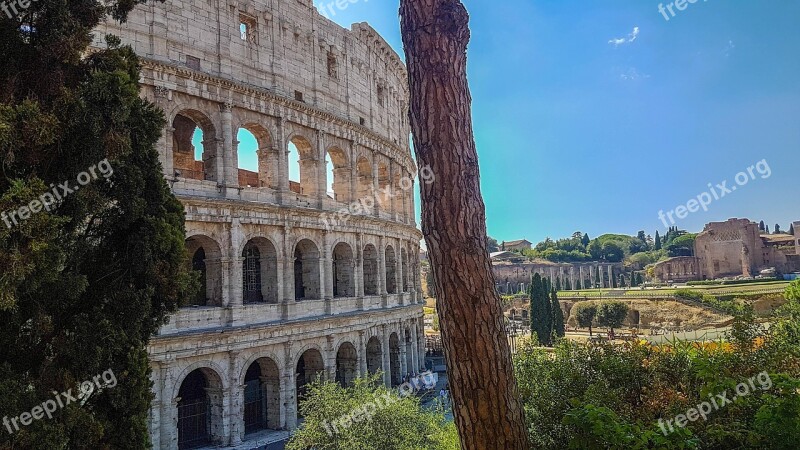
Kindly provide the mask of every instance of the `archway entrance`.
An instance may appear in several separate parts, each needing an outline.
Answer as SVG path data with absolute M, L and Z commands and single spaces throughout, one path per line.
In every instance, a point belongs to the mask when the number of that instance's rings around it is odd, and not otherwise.
M 270 358 L 261 358 L 252 364 L 246 373 L 244 383 L 245 388 L 244 397 L 244 413 L 245 433 L 249 434 L 268 429 L 276 430 L 280 428 L 280 376 L 277 364 Z
M 367 369 L 369 374 L 372 375 L 382 370 L 382 346 L 380 340 L 376 337 L 372 336 L 369 340 L 366 347 L 366 353 Z
M 402 382 L 402 370 L 401 365 L 400 344 L 398 336 L 395 332 L 390 335 L 389 349 L 390 347 L 390 364 L 391 386 L 399 386 Z
M 221 431 L 222 407 L 221 381 L 216 373 L 208 369 L 197 369 L 190 373 L 184 380 L 179 390 L 178 397 L 178 446 L 179 450 L 199 448 L 210 444 L 219 439 Z
M 324 373 L 324 362 L 321 353 L 315 349 L 310 349 L 305 351 L 298 361 L 296 369 L 296 381 L 297 417 L 301 419 L 300 405 L 306 397 L 308 384 L 322 377 Z
M 336 381 L 343 387 L 351 387 L 358 375 L 358 357 L 356 349 L 351 343 L 347 342 L 341 345 L 337 353 L 336 362 Z

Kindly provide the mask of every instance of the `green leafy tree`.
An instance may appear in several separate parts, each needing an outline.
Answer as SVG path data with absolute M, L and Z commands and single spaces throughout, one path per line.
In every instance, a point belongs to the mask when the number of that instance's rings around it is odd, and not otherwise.
M 597 311 L 597 321 L 599 325 L 610 328 L 613 335 L 614 329 L 621 327 L 629 311 L 629 307 L 627 303 L 615 301 L 607 301 L 601 303 Z
M 286 450 L 304 450 L 310 448 L 335 450 L 368 449 L 412 449 L 459 450 L 459 440 L 454 424 L 446 420 L 441 409 L 430 410 L 422 407 L 416 396 L 404 394 L 411 391 L 405 386 L 399 391 L 382 386 L 377 375 L 367 379 L 357 379 L 352 387 L 345 388 L 334 382 L 318 382 L 310 384 L 306 396 L 299 406 L 305 421 L 292 436 Z
M 583 302 L 576 305 L 576 319 L 580 327 L 589 329 L 590 336 L 592 336 L 592 326 L 596 318 L 597 312 L 597 306 L 593 303 Z
M 553 333 L 558 337 L 565 337 L 565 320 L 562 308 L 558 299 L 557 293 L 554 289 L 551 293 L 551 307 L 553 314 Z
M 76 384 L 110 370 L 116 375 L 117 386 L 92 395 L 82 406 L 74 401 L 46 420 L 39 420 L 13 434 L 0 433 L 0 448 L 140 449 L 149 447 L 147 425 L 152 392 L 146 347 L 151 336 L 184 298 L 192 298 L 198 286 L 187 272 L 183 207 L 172 195 L 163 176 L 156 147 L 164 126 L 163 113 L 140 96 L 138 81 L 141 77 L 138 60 L 130 48 L 119 46 L 118 39 L 108 37 L 106 50 L 87 52 L 93 30 L 110 14 L 120 20 L 140 1 L 55 0 L 34 2 L 15 19 L 0 13 L 0 156 L 3 168 L 0 180 L 0 210 L 17 209 L 68 180 L 74 188 L 79 173 L 106 168 L 98 178 L 14 227 L 0 226 L 0 393 L 3 399 L 0 416 L 14 417 L 53 397 L 52 392 L 75 392 Z
M 531 327 L 532 333 L 538 337 L 538 342 L 544 345 L 551 345 L 551 336 L 553 328 L 553 320 L 551 304 L 546 287 L 546 282 L 538 273 L 533 276 L 530 295 L 531 323 Z
M 611 262 L 621 262 L 624 258 L 624 251 L 620 245 L 611 241 L 609 241 L 602 244 L 602 259 Z

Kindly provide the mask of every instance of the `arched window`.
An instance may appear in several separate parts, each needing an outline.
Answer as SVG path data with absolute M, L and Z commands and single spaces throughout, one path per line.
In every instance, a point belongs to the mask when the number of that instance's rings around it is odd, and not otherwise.
M 206 290 L 207 282 L 206 266 L 205 261 L 206 257 L 204 248 L 200 247 L 194 254 L 192 260 L 192 270 L 198 272 L 199 272 L 201 289 L 199 289 L 196 297 L 191 305 L 200 306 L 206 306 L 208 303 Z
M 243 268 L 243 303 L 258 303 L 263 301 L 261 274 L 261 255 L 257 247 L 253 245 L 249 245 L 245 247 L 243 254 L 244 259 Z

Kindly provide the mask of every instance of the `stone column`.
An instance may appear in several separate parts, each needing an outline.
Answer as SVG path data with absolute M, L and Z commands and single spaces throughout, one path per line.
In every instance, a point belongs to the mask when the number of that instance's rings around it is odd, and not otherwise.
M 288 320 L 293 317 L 296 306 L 294 279 L 294 252 L 293 243 L 291 237 L 291 227 L 285 226 L 283 230 L 283 252 L 284 256 L 283 273 L 283 289 L 282 316 L 283 320 Z
M 238 187 L 238 164 L 236 164 L 236 156 L 233 152 L 233 143 L 234 139 L 232 127 L 232 103 L 225 103 L 220 106 L 222 123 L 222 140 L 223 154 L 222 163 L 224 168 L 223 173 L 224 181 L 218 183 L 228 187 Z
M 401 330 L 400 347 L 400 365 L 401 377 L 405 377 L 408 373 L 409 369 L 407 366 L 407 346 L 405 340 L 405 335 L 404 330 Z
M 161 162 L 164 174 L 166 178 L 171 179 L 175 177 L 174 158 L 173 138 L 175 130 L 170 123 L 165 126 L 164 134 L 160 139 L 157 148 L 164 148 L 166 149 L 163 155 L 159 151 L 159 161 Z
M 325 372 L 327 381 L 336 381 L 337 365 L 336 354 L 336 350 L 334 346 L 335 337 L 332 335 L 326 335 L 326 351 L 327 355 L 322 355 L 325 362 Z
M 402 252 L 402 240 L 398 239 L 397 242 L 397 247 L 395 257 L 395 285 L 397 286 L 396 293 L 397 291 L 398 305 L 400 306 L 404 306 L 403 283 L 403 275 Z
M 358 353 L 359 373 L 359 377 L 362 378 L 366 377 L 368 372 L 367 365 L 366 345 L 366 341 L 365 330 L 358 331 Z
M 318 157 L 317 172 L 318 178 L 317 195 L 318 207 L 323 208 L 324 200 L 327 196 L 327 189 L 329 184 L 327 178 L 327 152 L 325 146 L 325 133 L 321 130 L 317 130 L 317 139 Z
M 608 275 L 610 286 L 608 287 L 613 287 L 614 284 L 613 279 L 614 281 L 613 274 L 613 265 L 609 265 L 608 268 Z
M 377 159 L 373 158 L 372 176 L 373 178 L 373 197 L 379 197 L 379 171 Z M 379 216 L 379 213 L 382 208 L 378 201 L 374 201 L 375 205 L 373 214 L 377 217 Z
M 421 366 L 419 362 L 419 342 L 417 334 L 417 322 L 413 322 L 411 328 L 412 350 L 412 360 L 413 366 L 412 371 L 417 372 Z
M 330 233 L 326 232 L 323 232 L 323 247 L 320 262 L 322 267 L 320 272 L 322 276 L 321 287 L 323 289 L 322 296 L 325 302 L 325 310 L 327 315 L 332 314 L 333 290 L 333 262 Z
M 287 341 L 284 345 L 285 364 L 283 376 L 283 380 L 281 392 L 281 397 L 285 403 L 285 428 L 292 432 L 297 426 L 297 401 L 295 365 L 291 353 L 292 341 Z
M 579 283 L 574 286 L 583 288 L 584 287 L 585 279 L 583 273 L 583 265 L 579 266 Z
M 387 294 L 386 266 L 386 240 L 385 236 L 380 236 L 379 239 L 378 257 L 379 263 L 378 285 L 379 294 L 385 298 Z
M 239 352 L 233 351 L 230 354 L 230 372 L 229 385 L 230 387 L 228 396 L 229 402 L 229 406 L 230 434 L 229 441 L 231 445 L 237 445 L 241 443 L 244 436 L 244 388 L 243 379 L 239 379 L 242 367 L 242 363 L 239 358 Z
M 356 243 L 357 247 L 355 252 L 356 258 L 356 264 L 354 270 L 355 296 L 359 298 L 358 307 L 359 311 L 364 309 L 364 272 L 363 268 L 364 260 L 364 250 L 363 233 L 358 233 Z
M 398 186 L 395 185 L 395 161 L 392 159 L 389 164 L 389 186 L 388 192 L 390 196 L 389 201 L 389 206 L 388 208 L 392 217 L 392 220 L 396 220 L 397 216 L 396 200 L 395 198 L 397 194 L 398 190 Z M 381 194 L 386 196 L 386 191 Z
M 391 387 L 391 372 L 390 355 L 389 336 L 389 332 L 386 325 L 384 323 L 381 327 L 381 331 L 382 337 L 381 336 L 382 350 L 382 359 L 383 373 L 384 383 L 386 387 Z
M 289 187 L 289 175 L 288 170 L 289 166 L 288 157 L 289 152 L 285 133 L 285 122 L 284 118 L 280 117 L 276 119 L 277 134 L 275 137 L 275 143 L 278 153 L 278 158 L 279 160 L 277 173 L 278 178 L 277 187 L 278 192 L 277 199 L 279 204 L 283 204 L 283 195 L 288 195 Z
M 358 198 L 358 181 L 357 158 L 355 155 L 355 149 L 351 142 L 349 146 L 349 155 L 352 155 L 351 159 L 350 176 L 350 195 L 347 201 L 351 203 L 356 202 Z

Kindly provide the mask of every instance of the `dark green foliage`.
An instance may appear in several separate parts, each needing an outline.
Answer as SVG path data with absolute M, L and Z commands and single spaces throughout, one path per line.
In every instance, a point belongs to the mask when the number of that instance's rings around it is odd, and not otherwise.
M 591 336 L 592 334 L 592 327 L 596 317 L 597 313 L 597 306 L 593 303 L 586 302 L 582 302 L 575 305 L 576 311 L 576 317 L 579 327 L 588 328 Z
M 559 292 L 563 290 L 562 287 L 561 278 L 557 276 L 556 281 L 555 289 Z
M 779 319 L 777 325 L 768 330 L 753 323 L 751 318 L 738 317 L 733 328 L 752 331 L 728 338 L 732 341 L 699 343 L 674 341 L 661 346 L 633 343 L 621 345 L 575 343 L 563 340 L 552 353 L 531 346 L 523 347 L 515 357 L 515 369 L 533 446 L 538 449 L 702 449 L 706 450 L 749 449 L 794 449 L 800 437 L 800 336 L 785 327 L 794 319 Z M 705 420 L 699 419 L 665 434 L 658 423 L 664 424 L 716 395 L 727 393 L 729 399 L 741 383 L 748 385 L 748 393 L 708 414 Z
M 538 342 L 544 345 L 551 345 L 551 338 L 553 327 L 553 316 L 551 304 L 546 287 L 546 282 L 538 273 L 534 275 L 531 285 L 530 297 L 531 330 L 538 338 Z
M 557 293 L 554 289 L 550 294 L 551 302 L 553 328 L 553 332 L 556 337 L 565 337 L 565 320 L 562 308 L 558 299 Z
M 0 225 L 0 376 L 1 416 L 16 416 L 58 393 L 75 388 L 75 384 L 112 369 L 118 381 L 117 387 L 93 395 L 84 406 L 73 404 L 57 412 L 51 420 L 39 420 L 15 434 L 0 433 L 0 448 L 139 449 L 148 447 L 147 423 L 151 392 L 146 344 L 165 318 L 194 287 L 186 273 L 183 208 L 166 187 L 155 146 L 165 125 L 161 111 L 139 97 L 139 64 L 131 49 L 117 47 L 111 38 L 109 48 L 82 59 L 92 31 L 108 12 L 120 20 L 138 1 L 101 3 L 93 0 L 34 1 L 21 17 L 34 31 L 21 30 L 19 22 L 0 14 L 0 162 L 4 171 L 0 181 L 0 211 L 16 209 L 44 193 L 50 185 L 70 181 L 74 187 L 77 175 L 107 159 L 114 175 L 99 178 L 69 196 L 51 212 L 41 212 L 11 229 Z
M 613 329 L 621 327 L 629 311 L 629 307 L 627 303 L 616 301 L 607 301 L 600 304 L 597 311 L 597 321 L 598 325 L 610 328 L 613 333 Z
M 659 231 L 656 231 L 654 242 L 654 250 L 656 250 L 657 251 L 662 249 L 662 242 L 659 233 Z

